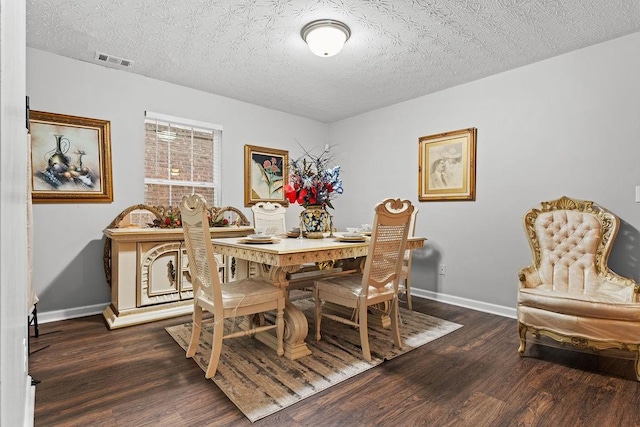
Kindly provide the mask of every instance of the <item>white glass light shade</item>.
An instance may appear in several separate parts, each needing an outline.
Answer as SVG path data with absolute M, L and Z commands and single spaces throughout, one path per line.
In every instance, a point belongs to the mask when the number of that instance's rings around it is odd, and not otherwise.
M 333 56 L 340 52 L 344 44 L 350 38 L 350 31 L 349 27 L 339 21 L 329 20 L 318 20 L 305 25 L 301 32 L 302 37 L 308 45 L 311 51 L 318 56 L 327 57 Z

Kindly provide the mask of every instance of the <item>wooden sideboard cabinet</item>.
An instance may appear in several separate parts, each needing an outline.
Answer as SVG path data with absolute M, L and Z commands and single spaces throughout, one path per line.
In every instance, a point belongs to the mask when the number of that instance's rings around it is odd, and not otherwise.
M 128 228 L 104 229 L 103 234 L 110 240 L 111 288 L 111 304 L 104 310 L 103 314 L 109 329 L 113 329 L 191 313 L 193 292 L 184 245 L 182 229 Z M 224 281 L 232 281 L 249 276 L 247 262 L 243 260 L 217 255 L 220 279 Z M 211 237 L 241 237 L 252 233 L 253 227 L 211 227 Z
M 182 228 L 160 228 L 144 226 L 157 218 L 162 221 L 169 216 L 176 218 L 177 208 L 150 207 L 143 205 L 135 205 L 123 211 L 103 232 L 106 237 L 104 252 L 104 265 L 107 281 L 111 287 L 111 302 L 103 312 L 108 328 L 113 329 L 192 313 L 193 291 L 184 244 Z M 228 226 L 210 228 L 212 238 L 219 237 L 241 237 L 251 234 L 253 230 L 245 216 L 234 208 L 210 208 L 211 218 L 221 217 L 229 213 L 233 215 Z M 220 279 L 226 282 L 248 277 L 249 269 L 247 261 L 221 255 L 217 255 Z

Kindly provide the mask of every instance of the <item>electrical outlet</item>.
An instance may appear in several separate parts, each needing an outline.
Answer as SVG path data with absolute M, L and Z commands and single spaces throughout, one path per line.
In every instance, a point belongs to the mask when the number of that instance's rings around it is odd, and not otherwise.
M 443 276 L 446 274 L 446 265 L 444 264 L 440 264 L 439 267 L 439 274 Z

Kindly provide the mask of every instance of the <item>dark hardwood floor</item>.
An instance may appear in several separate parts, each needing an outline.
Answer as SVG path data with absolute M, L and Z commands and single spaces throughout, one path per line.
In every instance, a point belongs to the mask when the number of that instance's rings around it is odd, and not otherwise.
M 413 309 L 464 325 L 461 329 L 259 421 L 254 425 L 263 426 L 507 426 L 640 426 L 640 384 L 635 379 L 633 361 L 530 344 L 523 359 L 517 355 L 518 341 L 515 320 L 427 300 L 415 298 Z M 247 426 L 251 424 L 194 362 L 185 358 L 184 352 L 164 330 L 165 326 L 188 321 L 188 316 L 110 331 L 106 328 L 101 315 L 40 325 L 40 338 L 31 338 L 30 375 L 41 383 L 36 387 L 35 426 Z

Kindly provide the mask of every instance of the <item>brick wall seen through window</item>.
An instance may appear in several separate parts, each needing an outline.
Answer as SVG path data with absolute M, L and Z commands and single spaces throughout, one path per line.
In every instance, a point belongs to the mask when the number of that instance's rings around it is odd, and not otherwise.
M 193 121 L 148 113 L 145 122 L 145 204 L 155 206 L 177 206 L 183 196 L 195 193 L 202 194 L 209 206 L 218 206 L 220 198 L 219 192 L 220 184 L 220 161 L 221 127 L 197 122 L 195 126 Z

